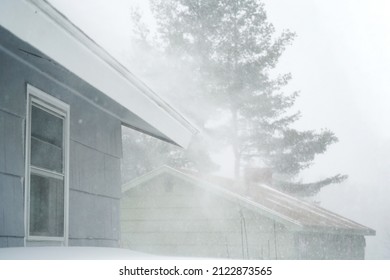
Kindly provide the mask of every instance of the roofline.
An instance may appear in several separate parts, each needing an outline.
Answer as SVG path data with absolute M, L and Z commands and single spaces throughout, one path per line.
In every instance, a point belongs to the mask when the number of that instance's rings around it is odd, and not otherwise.
M 136 115 L 140 117 L 167 137 L 167 140 L 183 147 L 187 147 L 193 135 L 198 133 L 198 129 L 193 125 L 175 109 L 140 80 L 98 44 L 71 22 L 60 12 L 45 0 L 23 0 L 19 1 L 9 0 L 3 0 L 2 7 L 0 11 L 0 24 L 5 28 L 78 76 Z M 64 56 L 58 46 L 65 48 L 73 55 Z M 24 19 L 24 25 L 20 24 L 20 19 Z M 123 123 L 130 126 L 131 124 Z
M 341 220 L 343 220 L 347 222 L 353 223 L 358 226 L 362 227 L 362 229 L 358 229 L 352 230 L 353 231 L 354 232 L 358 231 L 362 233 L 364 233 L 364 235 L 375 235 L 376 231 L 372 229 L 361 224 L 351 220 L 338 214 L 328 210 L 320 206 L 316 205 L 314 205 L 306 201 L 302 200 L 276 189 L 264 184 L 261 184 L 262 187 L 270 189 L 273 192 L 277 193 L 282 196 L 287 197 L 290 199 L 300 203 L 308 207 L 314 207 L 322 212 L 326 212 L 326 214 Z M 330 229 L 329 232 L 338 232 L 351 233 L 351 231 L 351 230 L 346 229 Z M 312 231 L 318 231 L 318 227 L 311 227 Z
M 176 117 L 179 122 L 190 129 L 193 133 L 197 133 L 198 131 L 192 124 L 171 105 L 158 95 L 141 80 L 138 78 L 128 69 L 82 30 L 69 20 L 66 16 L 45 0 L 26 0 L 33 3 L 37 6 L 68 32 L 89 48 L 93 52 L 124 77 L 130 81 L 149 98 L 165 110 Z
M 330 228 L 314 226 L 308 226 L 309 230 L 305 232 L 312 233 L 324 233 L 324 228 L 327 228 L 326 233 L 338 234 L 343 233 L 341 234 L 357 235 L 372 236 L 376 235 L 376 231 L 372 229 L 356 223 L 357 224 L 365 228 L 366 229 L 352 229 L 342 228 L 344 229 L 338 228 Z
M 163 165 L 141 176 L 136 178 L 129 182 L 122 185 L 122 193 L 125 193 L 143 183 L 165 172 L 169 173 L 169 174 L 178 176 L 182 179 L 194 183 L 200 183 L 199 186 L 210 191 L 213 191 L 223 195 L 227 198 L 233 201 L 241 202 L 240 206 L 242 205 L 255 211 L 257 211 L 266 216 L 277 220 L 293 229 L 297 230 L 303 227 L 303 225 L 281 214 L 276 212 L 271 209 L 267 208 L 256 202 L 231 191 L 225 189 L 219 186 L 202 180 L 196 177 L 182 172 L 167 165 Z
M 279 213 L 243 196 L 211 183 L 207 182 L 189 174 L 180 171 L 167 165 L 163 165 L 130 181 L 122 185 L 122 194 L 123 194 L 145 182 L 165 172 L 166 172 L 172 175 L 176 175 L 182 179 L 191 182 L 200 183 L 200 186 L 205 189 L 218 192 L 229 198 L 243 203 L 243 205 L 264 215 L 270 218 L 272 218 L 288 226 L 291 230 L 307 232 L 324 232 L 325 228 L 327 233 L 341 233 L 354 235 L 358 234 L 365 235 L 375 235 L 376 231 L 372 229 L 350 220 L 330 211 L 318 206 L 315 207 L 327 212 L 326 213 L 341 219 L 349 221 L 364 228 L 361 229 L 345 229 L 325 227 L 317 227 L 304 225 Z M 306 205 L 313 207 L 313 205 L 307 202 L 299 200 L 282 192 L 275 190 L 268 186 L 262 185 L 262 187 L 271 188 L 272 190 Z

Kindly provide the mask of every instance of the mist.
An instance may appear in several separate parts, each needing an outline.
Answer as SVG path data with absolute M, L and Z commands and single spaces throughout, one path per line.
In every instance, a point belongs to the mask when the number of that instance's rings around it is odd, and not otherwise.
M 302 118 L 295 125 L 300 129 L 330 128 L 336 135 L 340 141 L 331 146 L 327 152 L 317 157 L 313 166 L 300 174 L 302 182 L 320 180 L 331 174 L 340 172 L 350 175 L 345 182 L 325 187 L 314 199 L 319 202 L 321 206 L 376 230 L 376 236 L 367 237 L 366 259 L 390 259 L 390 192 L 389 188 L 390 176 L 388 169 L 390 165 L 390 133 L 386 126 L 390 119 L 389 98 L 390 83 L 387 76 L 390 71 L 390 37 L 388 33 L 390 22 L 386 14 L 390 9 L 389 4 L 385 1 L 321 1 L 301 0 L 292 2 L 285 0 L 273 1 L 265 0 L 265 4 L 269 19 L 276 27 L 278 31 L 289 29 L 297 33 L 297 37 L 283 55 L 276 69 L 282 73 L 291 72 L 293 77 L 287 89 L 292 91 L 297 90 L 301 93 L 294 108 L 302 112 Z M 130 4 L 123 0 L 112 1 L 108 7 L 105 1 L 79 1 L 51 0 L 50 2 L 152 88 L 175 106 L 187 117 L 193 117 L 192 122 L 197 123 L 196 116 L 206 116 L 215 115 L 215 122 L 224 112 L 214 112 L 212 106 L 187 106 L 186 93 L 191 92 L 194 86 L 191 82 L 192 68 L 182 68 L 180 72 L 174 72 L 179 63 L 173 56 L 167 60 L 162 58 L 152 50 L 145 50 L 131 42 L 131 29 L 130 10 L 137 3 L 145 14 L 145 20 L 152 20 L 146 1 L 135 1 Z M 217 160 L 220 167 L 218 174 L 229 178 L 233 172 L 232 155 L 229 149 L 224 149 L 212 146 L 212 136 L 203 131 L 207 141 L 214 150 L 213 158 Z M 142 71 L 144 63 L 152 64 L 156 69 L 156 73 L 146 73 Z
M 279 69 L 292 72 L 293 76 L 290 86 L 300 90 L 300 97 L 296 104 L 303 116 L 299 123 L 299 127 L 328 127 L 338 136 L 339 142 L 331 147 L 326 153 L 318 157 L 314 166 L 302 174 L 305 178 L 321 178 L 327 172 L 343 171 L 350 176 L 345 183 L 324 188 L 317 198 L 324 207 L 376 229 L 378 235 L 367 238 L 366 258 L 390 259 L 389 245 L 390 211 L 389 203 L 390 192 L 389 188 L 390 176 L 388 170 L 389 162 L 389 132 L 386 127 L 390 119 L 390 113 L 388 109 L 390 85 L 387 75 L 390 71 L 390 37 L 388 33 L 390 22 L 387 15 L 390 8 L 388 1 L 306 1 L 300 0 L 295 2 L 283 1 L 266 1 L 269 19 L 279 28 L 289 28 L 295 31 L 298 35 L 293 45 L 286 51 L 279 64 Z

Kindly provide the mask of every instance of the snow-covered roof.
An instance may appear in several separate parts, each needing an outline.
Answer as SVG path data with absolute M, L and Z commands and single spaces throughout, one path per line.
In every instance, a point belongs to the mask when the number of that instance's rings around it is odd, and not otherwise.
M 2 0 L 0 14 L 0 26 L 11 33 L 25 43 L 38 51 L 52 61 L 60 65 L 86 82 L 129 111 L 129 114 L 116 115 L 121 119 L 123 124 L 134 128 L 164 140 L 186 147 L 197 130 L 187 120 L 136 77 L 127 69 L 47 2 L 42 0 Z M 116 114 L 115 110 L 111 110 L 111 114 Z
M 256 184 L 253 186 L 254 190 L 249 197 L 246 195 L 243 187 L 236 183 L 234 180 L 217 176 L 203 175 L 198 173 L 185 170 L 179 170 L 166 166 L 162 166 L 127 183 L 122 186 L 123 196 L 132 189 L 162 174 L 169 174 L 188 182 L 194 185 L 223 196 L 261 214 L 284 224 L 293 230 L 299 231 L 316 232 L 322 232 L 348 234 L 375 235 L 375 231 L 372 229 L 313 204 L 296 198 L 275 189 L 264 184 Z

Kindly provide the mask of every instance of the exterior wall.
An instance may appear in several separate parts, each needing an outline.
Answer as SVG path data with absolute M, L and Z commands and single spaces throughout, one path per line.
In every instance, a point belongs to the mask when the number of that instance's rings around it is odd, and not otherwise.
M 117 246 L 119 238 L 120 161 L 121 155 L 121 124 L 119 120 L 99 109 L 82 97 L 84 90 L 90 94 L 97 91 L 67 71 L 50 61 L 20 52 L 16 54 L 9 51 L 2 40 L 0 44 L 0 199 L 0 247 L 17 246 L 23 246 L 25 233 L 24 224 L 24 190 L 25 158 L 24 154 L 25 142 L 26 94 L 26 84 L 28 83 L 61 100 L 70 105 L 70 143 L 69 214 L 69 245 L 104 246 Z M 100 98 L 102 93 L 97 93 L 96 98 Z
M 203 189 L 178 180 L 161 175 L 144 184 L 130 190 L 122 197 L 121 206 L 121 247 L 157 254 L 180 256 L 228 258 L 245 259 L 269 259 L 282 258 L 286 259 L 295 258 L 294 251 L 294 236 L 286 232 L 282 225 L 275 222 L 256 213 L 247 210 L 236 202 L 230 201 L 218 195 L 208 192 Z
M 19 75 L 19 71 L 16 67 L 11 67 L 9 59 L 4 53 L 0 51 L 0 150 L 0 247 L 17 246 L 23 246 L 24 242 L 24 198 L 23 193 L 24 165 L 24 132 L 26 109 L 24 84 L 10 83 L 14 77 Z
M 327 259 L 332 260 L 345 259 L 349 260 L 360 259 L 364 259 L 365 255 L 365 240 L 364 236 L 356 235 L 313 233 L 301 233 L 297 235 L 297 247 L 300 260 L 301 259 Z

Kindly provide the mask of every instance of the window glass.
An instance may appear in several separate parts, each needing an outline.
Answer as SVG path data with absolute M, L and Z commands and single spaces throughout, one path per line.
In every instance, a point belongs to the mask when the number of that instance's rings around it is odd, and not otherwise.
M 33 174 L 31 174 L 30 185 L 30 235 L 37 236 L 41 236 L 62 237 L 64 230 L 64 189 L 63 180 L 55 179 Z
M 63 119 L 33 105 L 31 111 L 31 165 L 53 171 L 61 173 L 63 172 Z

